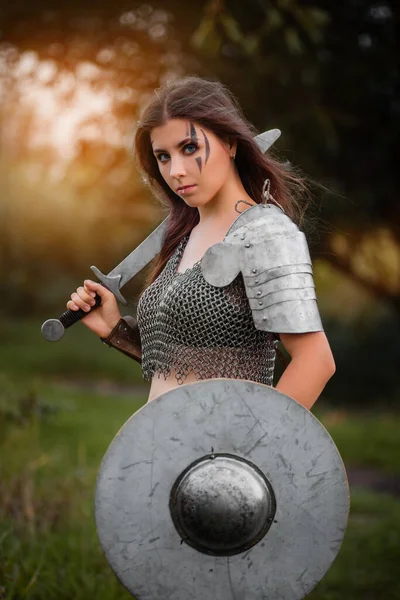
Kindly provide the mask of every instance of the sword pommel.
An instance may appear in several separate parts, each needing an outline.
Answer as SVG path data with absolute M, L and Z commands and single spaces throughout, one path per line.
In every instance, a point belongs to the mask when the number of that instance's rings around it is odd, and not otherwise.
M 58 341 L 64 334 L 65 329 L 63 325 L 59 319 L 48 319 L 42 324 L 41 331 L 44 338 L 48 341 Z

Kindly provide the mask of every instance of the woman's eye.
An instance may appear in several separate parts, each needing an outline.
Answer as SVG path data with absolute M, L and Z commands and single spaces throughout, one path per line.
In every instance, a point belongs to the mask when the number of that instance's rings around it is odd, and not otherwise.
M 185 154 L 193 154 L 198 148 L 197 144 L 191 143 L 190 144 L 186 144 L 183 148 L 184 155 Z M 159 162 L 164 163 L 168 161 L 170 156 L 166 153 L 161 153 L 157 155 L 157 158 Z
M 195 152 L 198 148 L 196 144 L 186 144 L 188 145 L 184 146 L 184 150 L 186 154 L 191 154 Z

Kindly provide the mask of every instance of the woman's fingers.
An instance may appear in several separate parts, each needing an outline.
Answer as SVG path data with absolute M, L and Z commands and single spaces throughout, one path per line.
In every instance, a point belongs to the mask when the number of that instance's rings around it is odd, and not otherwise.
M 84 283 L 85 289 L 86 289 L 88 294 L 89 294 L 93 293 L 94 295 L 98 294 L 101 298 L 105 300 L 110 297 L 114 297 L 114 294 L 103 285 L 101 283 L 97 283 L 90 280 L 85 280 Z
M 114 299 L 114 295 L 106 288 L 102 284 L 94 282 L 90 280 L 85 280 L 83 286 L 79 286 L 76 291 L 71 294 L 71 299 L 67 303 L 67 308 L 74 310 L 82 309 L 86 312 L 89 312 L 91 308 L 95 305 L 95 297 L 97 293 L 102 299 L 101 305 L 103 306 L 109 300 Z
M 91 308 L 95 303 L 94 299 L 89 292 L 84 289 L 85 288 L 81 286 L 77 288 L 77 291 L 71 294 L 71 301 L 67 302 L 67 307 L 73 309 L 71 310 L 76 310 L 80 308 L 87 312 L 89 312 Z
M 79 310 L 79 306 L 78 306 L 71 300 L 67 302 L 66 307 L 71 310 Z
M 85 290 L 87 294 L 93 298 L 95 297 L 96 293 L 94 290 L 90 290 L 86 284 L 84 286 L 84 290 Z
M 74 311 L 81 309 L 86 313 L 81 321 L 92 331 L 103 338 L 107 337 L 121 317 L 118 307 L 116 299 L 113 293 L 100 283 L 96 283 L 90 280 L 85 280 L 71 295 L 71 299 L 66 303 L 67 308 Z M 94 311 L 92 315 L 91 309 L 95 306 L 96 302 L 95 298 L 96 294 L 100 299 L 98 310 Z
M 81 287 L 77 288 L 77 293 L 82 300 L 87 304 L 93 306 L 95 303 L 94 297 L 92 297 L 91 293 L 84 288 L 85 287 L 79 286 Z
M 81 293 L 75 292 L 71 294 L 71 299 L 74 304 L 87 312 L 89 311 L 91 307 L 89 302 L 86 302 L 85 297 L 87 296 L 85 292 L 83 292 L 84 293 L 84 297 L 82 297 L 82 293 L 82 292 L 83 288 L 78 288 L 78 289 Z

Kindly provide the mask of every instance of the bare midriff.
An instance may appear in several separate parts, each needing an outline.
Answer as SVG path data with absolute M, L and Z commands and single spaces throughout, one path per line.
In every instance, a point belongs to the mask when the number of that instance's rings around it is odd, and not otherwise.
M 166 392 L 186 384 L 190 383 L 194 383 L 198 381 L 194 373 L 189 373 L 185 379 L 184 384 L 179 384 L 175 376 L 175 372 L 172 368 L 170 375 L 165 379 L 163 375 L 155 375 L 152 379 L 149 395 L 148 402 L 152 400 Z

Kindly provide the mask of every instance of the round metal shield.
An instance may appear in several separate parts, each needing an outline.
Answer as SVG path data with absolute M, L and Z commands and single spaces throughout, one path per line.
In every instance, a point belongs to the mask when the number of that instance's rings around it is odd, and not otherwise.
M 328 432 L 312 414 L 293 399 L 268 386 L 244 380 L 213 379 L 185 385 L 166 393 L 147 404 L 131 417 L 114 438 L 103 460 L 98 477 L 95 501 L 95 510 L 98 535 L 107 559 L 121 583 L 139 600 L 188 600 L 229 600 L 233 598 L 298 600 L 305 597 L 323 577 L 339 551 L 347 524 L 349 505 L 349 491 L 343 462 Z

